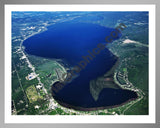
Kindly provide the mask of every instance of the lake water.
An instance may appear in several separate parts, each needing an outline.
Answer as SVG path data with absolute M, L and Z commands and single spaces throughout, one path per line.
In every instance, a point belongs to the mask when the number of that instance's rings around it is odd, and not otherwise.
M 47 31 L 38 34 L 31 37 L 24 41 L 23 45 L 25 46 L 25 51 L 29 54 L 49 58 L 55 58 L 65 60 L 70 66 L 74 66 L 78 64 L 83 58 L 81 57 L 88 55 L 88 50 L 92 51 L 92 49 L 96 48 L 98 43 L 105 43 L 105 37 L 111 33 L 114 29 L 112 28 L 108 28 L 97 25 L 96 24 L 75 22 L 63 22 L 65 23 L 60 23 L 50 26 Z M 117 58 L 106 48 L 105 50 L 101 51 L 101 53 L 96 56 L 78 75 L 78 76 L 69 83 L 65 85 L 63 89 L 58 92 L 54 97 L 58 101 L 65 103 L 69 105 L 87 108 L 95 107 L 110 106 L 118 105 L 123 103 L 133 98 L 137 98 L 137 94 L 135 92 L 127 90 L 117 89 L 106 88 L 102 90 L 97 101 L 95 101 L 91 95 L 89 88 L 89 84 L 90 80 L 96 79 L 97 77 L 102 76 L 111 69 L 117 60 Z

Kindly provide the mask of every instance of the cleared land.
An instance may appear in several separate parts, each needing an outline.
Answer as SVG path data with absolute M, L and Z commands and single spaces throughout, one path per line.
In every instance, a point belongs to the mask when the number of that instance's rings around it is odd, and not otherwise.
M 38 94 L 36 89 L 34 85 L 31 86 L 26 89 L 26 93 L 30 103 L 32 103 L 38 100 L 39 99 L 43 99 L 43 97 L 39 95 Z

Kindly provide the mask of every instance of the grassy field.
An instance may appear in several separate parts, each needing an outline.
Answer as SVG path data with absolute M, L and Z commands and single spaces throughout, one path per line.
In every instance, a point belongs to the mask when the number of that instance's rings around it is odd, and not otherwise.
M 34 85 L 31 86 L 26 89 L 26 93 L 30 103 L 37 101 L 39 99 L 43 99 L 43 97 L 39 95 L 38 94 L 36 89 Z

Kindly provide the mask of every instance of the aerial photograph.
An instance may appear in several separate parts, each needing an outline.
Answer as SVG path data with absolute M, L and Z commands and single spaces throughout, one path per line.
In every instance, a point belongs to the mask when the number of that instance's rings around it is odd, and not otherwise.
M 11 109 L 12 115 L 149 115 L 149 79 L 148 75 L 149 69 L 149 18 L 149 11 L 12 11 L 11 15 L 12 31 L 11 43 L 12 49 L 11 58 L 12 62 L 11 66 L 12 86 Z

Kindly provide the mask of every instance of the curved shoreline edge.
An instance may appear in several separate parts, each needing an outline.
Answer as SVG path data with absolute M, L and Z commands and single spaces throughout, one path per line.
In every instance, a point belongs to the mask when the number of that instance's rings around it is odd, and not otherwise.
M 111 108 L 109 109 L 121 106 L 125 104 L 138 98 L 140 96 L 137 95 L 137 98 L 133 98 L 126 101 L 120 104 L 112 106 L 104 106 L 100 107 L 86 108 L 75 106 L 70 105 L 62 102 L 55 99 L 53 95 L 51 96 L 61 105 L 67 108 L 72 109 L 83 111 L 89 111 L 100 110 L 107 109 Z M 42 32 L 37 32 L 27 37 L 24 37 L 24 40 L 21 42 L 20 47 L 22 49 L 24 50 L 22 51 L 26 53 L 24 49 L 21 47 L 23 46 L 24 47 L 23 43 L 26 39 L 30 38 L 30 37 L 40 33 Z M 43 32 L 47 30 L 47 27 L 42 31 Z M 132 92 L 135 92 L 136 94 L 138 93 L 134 91 Z M 123 89 L 126 90 L 130 90 L 128 89 Z M 109 71 L 107 73 L 111 71 L 109 69 Z M 122 88 L 122 87 L 118 85 L 118 86 Z M 51 89 L 53 86 L 52 84 L 52 86 Z M 116 65 L 118 65 L 117 63 Z
M 136 93 L 136 98 L 132 98 L 120 104 L 108 106 L 96 107 L 92 107 L 88 108 L 76 106 L 69 104 L 63 102 L 56 99 L 54 94 L 53 93 L 52 94 L 54 85 L 56 82 L 52 85 L 51 90 L 52 96 L 55 100 L 56 101 L 61 105 L 64 107 L 68 108 L 69 109 L 73 109 L 79 111 L 94 111 L 99 110 L 110 109 L 122 106 L 125 104 L 126 104 L 139 98 L 140 97 L 136 91 L 133 91 L 129 89 L 125 89 L 121 86 L 115 82 L 115 78 L 114 80 L 115 84 L 121 88 L 123 90 L 128 90 L 133 92 Z M 104 76 L 108 75 L 113 74 L 113 79 L 114 77 L 114 72 L 115 70 L 118 66 L 120 62 L 118 57 L 116 56 L 115 56 L 117 59 L 116 63 L 115 63 L 111 69 L 106 73 L 105 72 Z
M 58 100 L 57 101 L 53 95 L 53 97 L 58 103 L 64 107 L 71 109 L 72 109 L 80 111 L 92 111 L 101 110 L 115 108 L 123 105 L 131 101 L 135 100 L 139 97 L 137 94 L 137 98 L 133 98 L 126 101 L 118 105 L 108 106 L 97 107 L 87 108 L 76 106 L 75 106 L 68 104 L 62 102 Z

